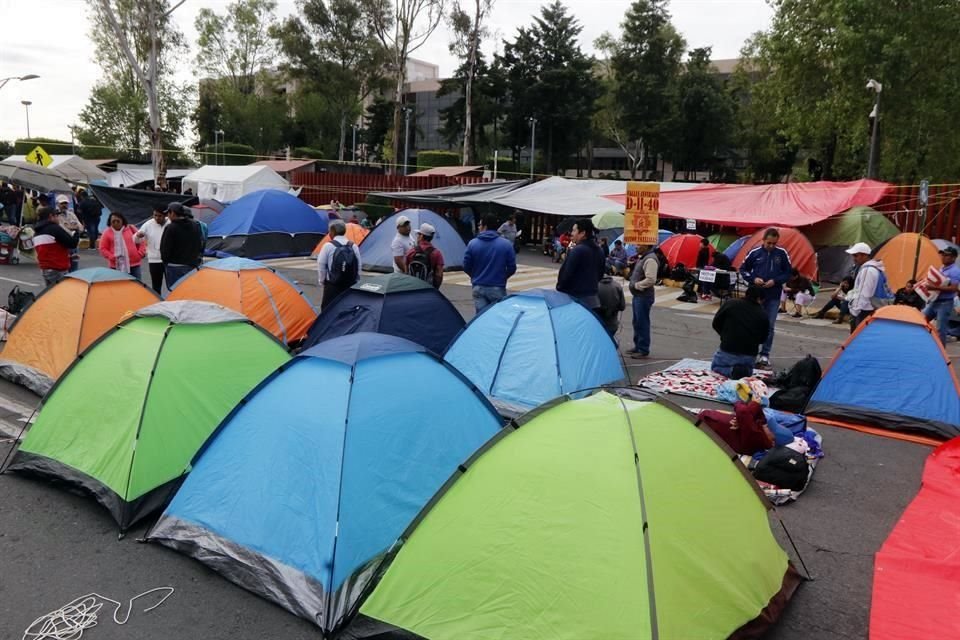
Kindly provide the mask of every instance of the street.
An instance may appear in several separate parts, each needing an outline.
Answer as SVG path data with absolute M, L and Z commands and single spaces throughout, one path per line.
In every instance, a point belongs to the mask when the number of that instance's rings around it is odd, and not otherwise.
M 0 638 L 18 638 L 34 619 L 92 591 L 122 601 L 156 586 L 170 586 L 177 590 L 162 606 L 148 613 L 140 612 L 152 601 L 137 601 L 126 628 L 113 624 L 106 607 L 97 628 L 88 632 L 91 639 L 293 639 L 319 638 L 318 628 L 224 580 L 199 563 L 159 546 L 136 542 L 147 527 L 140 526 L 118 541 L 116 523 L 92 499 L 73 495 L 38 481 L 6 473 L 0 477 Z M 826 454 L 810 486 L 798 502 L 778 508 L 771 521 L 778 539 L 800 567 L 776 517 L 782 518 L 815 581 L 802 584 L 780 622 L 766 637 L 772 640 L 822 640 L 867 638 L 874 555 L 919 487 L 920 472 L 930 447 L 814 424 L 821 434 Z M 653 314 L 653 344 L 650 360 L 626 360 L 633 381 L 686 357 L 709 360 L 719 341 L 709 325 L 716 305 L 675 303 L 678 290 L 661 290 Z M 808 353 L 818 358 L 824 369 L 848 331 L 823 321 L 780 318 L 773 354 L 774 367 L 785 368 Z M 4 381 L 0 383 L 0 431 L 9 437 L 0 441 L 0 457 L 13 445 L 10 437 L 39 398 Z M 553 284 L 557 265 L 527 247 L 520 255 L 521 269 L 510 285 L 519 289 Z M 288 259 L 268 262 L 301 285 L 310 299 L 321 299 L 312 260 Z M 0 267 L 0 293 L 17 284 L 39 292 L 41 279 L 35 263 Z M 465 274 L 447 274 L 442 290 L 467 319 L 473 316 L 471 293 Z M 618 339 L 623 350 L 631 343 L 629 301 Z M 103 266 L 103 260 L 93 251 L 82 251 L 81 266 Z M 707 407 L 711 402 L 672 397 L 682 407 Z M 951 342 L 947 352 L 956 357 L 959 345 Z

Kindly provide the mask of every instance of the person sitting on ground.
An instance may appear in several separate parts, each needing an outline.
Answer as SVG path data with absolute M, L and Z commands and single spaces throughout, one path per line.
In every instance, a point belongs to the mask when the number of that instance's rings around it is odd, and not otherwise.
M 614 243 L 614 247 L 610 250 L 609 255 L 606 260 L 606 267 L 609 273 L 613 275 L 621 275 L 625 276 L 625 272 L 627 268 L 627 263 L 628 257 L 626 249 L 621 240 L 617 239 Z
M 827 303 L 814 317 L 818 319 L 825 319 L 827 312 L 835 308 L 839 310 L 839 314 L 837 320 L 833 321 L 833 324 L 843 324 L 846 318 L 849 314 L 849 304 L 847 297 L 853 286 L 853 278 L 847 275 L 840 283 Z
M 440 250 L 432 244 L 436 231 L 434 227 L 427 223 L 423 223 L 417 231 L 417 243 L 406 255 L 405 261 L 407 274 L 418 278 L 430 284 L 439 289 L 443 281 L 444 259 Z
M 785 284 L 781 296 L 781 304 L 780 313 L 787 313 L 786 304 L 788 300 L 794 303 L 793 307 L 794 311 L 791 317 L 798 318 L 803 317 L 803 307 L 808 305 L 814 300 L 814 293 L 812 285 L 809 279 L 801 275 L 797 269 L 793 268 L 791 272 L 791 276 Z
M 907 281 L 906 285 L 895 292 L 894 305 L 902 305 L 911 306 L 921 311 L 924 309 L 925 303 L 923 299 L 915 290 L 916 281 L 912 279 Z
M 622 286 L 609 275 L 604 275 L 598 285 L 598 294 L 600 305 L 599 316 L 609 335 L 616 341 L 616 335 L 620 326 L 620 314 L 625 308 L 625 298 Z
M 36 251 L 38 263 L 46 286 L 52 286 L 64 278 L 70 269 L 70 250 L 77 248 L 79 241 L 79 229 L 71 232 L 64 229 L 60 223 L 61 214 L 59 210 L 48 206 L 42 206 L 37 209 L 38 222 L 34 228 L 35 234 L 33 240 Z
M 98 249 L 100 254 L 107 260 L 110 268 L 131 275 L 137 279 L 141 280 L 141 264 L 146 248 L 135 226 L 129 225 L 124 215 L 118 212 L 111 212 L 108 221 L 108 226 L 101 237 Z
M 732 379 L 739 379 L 751 375 L 760 347 L 766 339 L 769 331 L 769 320 L 762 306 L 764 295 L 763 288 L 752 283 L 747 289 L 743 299 L 730 299 L 724 302 L 715 315 L 712 324 L 713 328 L 721 337 L 720 347 L 714 355 L 711 364 L 711 370 Z

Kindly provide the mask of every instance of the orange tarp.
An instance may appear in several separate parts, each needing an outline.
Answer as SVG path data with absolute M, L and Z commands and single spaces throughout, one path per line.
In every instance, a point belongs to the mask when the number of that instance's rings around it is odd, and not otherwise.
M 876 254 L 876 259 L 883 262 L 890 289 L 894 292 L 900 288 L 904 287 L 907 281 L 914 278 L 914 262 L 916 257 L 919 237 L 920 241 L 920 250 L 915 280 L 923 280 L 930 266 L 940 269 L 942 265 L 936 245 L 928 238 L 915 233 L 901 233 L 884 244 Z

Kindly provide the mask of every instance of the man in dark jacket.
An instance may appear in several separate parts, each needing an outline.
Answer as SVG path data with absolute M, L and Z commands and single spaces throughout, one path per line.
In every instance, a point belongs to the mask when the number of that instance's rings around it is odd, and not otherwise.
M 768 367 L 782 291 L 783 286 L 791 276 L 792 267 L 788 253 L 778 245 L 780 234 L 776 228 L 768 228 L 764 233 L 762 244 L 748 253 L 740 268 L 740 273 L 748 285 L 754 285 L 761 288 L 763 293 L 762 307 L 769 320 L 769 328 L 767 337 L 760 350 L 760 356 L 756 363 L 758 367 Z
M 605 257 L 595 238 L 595 228 L 591 219 L 583 219 L 572 225 L 571 242 L 576 245 L 570 250 L 559 272 L 556 289 L 577 299 L 588 308 L 598 312 L 600 308 L 600 302 L 598 296 L 598 284 L 604 275 L 605 267 Z
M 188 211 L 178 201 L 168 204 L 167 212 L 170 222 L 164 228 L 160 246 L 161 259 L 165 269 L 165 278 L 168 288 L 172 289 L 176 282 L 185 275 L 201 265 L 204 246 L 201 228 Z
M 99 233 L 99 226 L 102 209 L 101 205 L 92 195 L 81 189 L 78 193 L 78 216 L 86 231 L 89 243 L 89 248 L 95 250 Z
M 497 231 L 497 217 L 492 215 L 486 215 L 479 224 L 480 233 L 467 244 L 463 264 L 464 270 L 471 278 L 473 300 L 478 314 L 488 306 L 497 302 L 507 295 L 506 286 L 507 281 L 516 271 L 516 255 L 512 242 Z
M 767 337 L 769 330 L 769 318 L 761 307 L 764 297 L 763 289 L 756 285 L 750 285 L 747 290 L 743 299 L 732 299 L 724 302 L 714 317 L 712 327 L 721 337 L 720 347 L 714 354 L 711 365 L 712 370 L 725 376 L 737 379 L 751 375 L 759 347 Z
M 79 240 L 79 231 L 69 232 L 60 225 L 60 211 L 48 206 L 43 206 L 37 210 L 38 222 L 34 228 L 35 234 L 33 240 L 36 251 L 38 263 L 46 285 L 51 286 L 63 279 L 69 271 L 71 265 L 70 250 L 77 247 Z

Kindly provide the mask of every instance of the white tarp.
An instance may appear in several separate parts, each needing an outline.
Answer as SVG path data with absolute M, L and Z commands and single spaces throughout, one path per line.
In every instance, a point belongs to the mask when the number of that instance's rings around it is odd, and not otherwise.
M 117 170 L 107 175 L 106 179 L 110 187 L 122 187 L 131 188 L 136 185 L 146 182 L 154 183 L 154 174 L 152 166 L 148 165 L 118 163 Z M 181 178 L 193 172 L 189 169 L 184 170 L 168 169 L 166 173 L 166 178 Z
M 188 188 L 202 200 L 213 199 L 222 202 L 230 202 L 254 191 L 265 189 L 277 189 L 287 191 L 290 184 L 269 167 L 260 165 L 228 166 L 206 165 L 184 176 L 181 189 L 184 193 Z
M 89 184 L 92 180 L 106 179 L 108 175 L 91 162 L 76 155 L 51 155 L 52 162 L 47 168 L 57 171 L 68 181 L 74 183 Z M 10 156 L 7 160 L 27 161 L 25 156 Z

